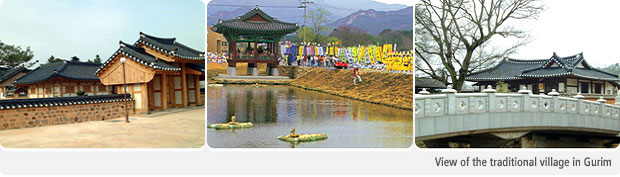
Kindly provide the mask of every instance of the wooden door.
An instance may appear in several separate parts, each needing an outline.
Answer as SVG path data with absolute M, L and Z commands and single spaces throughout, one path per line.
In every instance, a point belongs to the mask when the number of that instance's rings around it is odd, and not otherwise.
M 183 107 L 182 94 L 182 89 L 183 91 L 182 85 L 181 78 L 180 74 L 175 76 L 168 77 L 170 78 L 170 88 L 170 97 L 169 99 L 172 106 L 173 104 L 173 107 Z
M 162 101 L 162 95 L 163 97 L 162 88 L 162 78 L 160 75 L 156 75 L 150 83 L 149 81 L 149 97 L 151 108 L 154 110 L 158 110 L 162 109 L 164 103 Z

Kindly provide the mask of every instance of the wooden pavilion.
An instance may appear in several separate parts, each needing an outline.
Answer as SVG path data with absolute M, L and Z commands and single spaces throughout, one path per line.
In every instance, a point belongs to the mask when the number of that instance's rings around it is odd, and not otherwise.
M 258 76 L 257 63 L 267 63 L 267 71 L 268 75 L 278 75 L 278 56 L 280 52 L 279 42 L 282 37 L 299 29 L 298 23 L 289 23 L 280 21 L 266 14 L 256 6 L 256 7 L 247 13 L 236 18 L 228 20 L 220 20 L 217 24 L 213 25 L 212 30 L 223 35 L 229 43 L 228 47 L 229 55 L 227 75 L 237 75 L 236 63 L 243 62 L 248 63 L 247 75 Z
M 204 52 L 193 49 L 177 42 L 175 38 L 160 38 L 140 33 L 140 39 L 133 45 L 120 41 L 120 47 L 104 64 L 96 73 L 104 85 L 110 86 L 114 86 L 115 93 L 125 93 L 122 88 L 123 82 L 123 72 L 121 58 L 126 58 L 125 69 L 126 80 L 128 93 L 131 94 L 135 101 L 135 110 L 137 113 L 158 110 L 163 110 L 176 107 L 184 107 L 192 105 L 203 105 L 200 89 L 200 81 L 204 81 L 205 71 L 205 61 Z

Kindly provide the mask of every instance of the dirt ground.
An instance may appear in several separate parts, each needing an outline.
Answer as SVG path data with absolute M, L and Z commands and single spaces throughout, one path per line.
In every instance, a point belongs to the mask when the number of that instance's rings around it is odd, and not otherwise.
M 105 121 L 94 121 L 71 124 L 57 125 L 40 127 L 6 130 L 0 131 L 0 144 L 5 148 L 201 148 L 204 144 L 205 136 L 205 111 L 204 107 L 192 107 L 184 111 L 150 117 L 130 116 L 130 123 L 125 123 L 123 118 L 114 119 Z

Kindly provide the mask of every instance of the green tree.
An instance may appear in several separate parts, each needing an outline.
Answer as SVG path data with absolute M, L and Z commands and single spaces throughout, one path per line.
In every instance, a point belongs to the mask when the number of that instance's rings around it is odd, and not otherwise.
M 318 8 L 317 10 L 313 10 L 309 12 L 309 13 L 306 17 L 310 19 L 311 24 L 310 29 L 314 34 L 317 34 L 313 37 L 309 36 L 305 36 L 305 38 L 304 42 L 315 42 L 320 43 L 321 38 L 321 34 L 326 33 L 329 31 L 330 27 L 326 26 L 326 24 L 332 21 L 328 18 L 332 15 L 332 13 L 322 8 Z M 306 34 L 308 33 L 303 33 Z
M 70 60 L 75 61 L 79 61 L 79 58 L 76 56 L 74 56 L 70 58 L 72 59 Z
M 298 43 L 305 42 L 304 39 L 304 38 L 309 39 L 315 39 L 317 34 L 316 34 L 313 32 L 307 27 L 303 27 L 297 31 L 295 36 L 294 39 L 295 39 L 294 41 Z
M 54 57 L 52 54 L 48 59 L 47 62 L 48 63 L 60 62 L 64 60 L 63 59 Z
M 29 47 L 26 47 L 26 49 L 23 49 L 19 46 L 10 45 L 0 42 L 0 66 L 4 66 L 15 67 L 21 65 L 25 65 L 23 66 L 29 67 L 37 63 L 37 61 L 29 62 L 33 57 L 34 56 L 32 51 L 31 51 Z
M 601 68 L 597 68 L 599 69 L 613 74 L 619 75 L 617 74 L 620 74 L 620 63 L 615 63 L 617 64 L 613 64 L 606 67 Z
M 407 50 L 407 51 L 413 49 L 413 31 L 411 30 L 400 30 L 394 31 L 390 29 L 385 29 L 378 35 L 374 37 L 376 45 L 387 44 L 394 44 L 398 45 L 396 50 L 402 51 Z
M 98 53 L 93 61 L 95 63 L 101 64 L 102 62 L 100 56 L 99 57 Z
M 339 27 L 334 30 L 330 35 L 331 37 L 335 37 L 341 41 L 343 46 L 347 46 L 368 45 L 373 44 L 373 36 L 360 29 L 356 27 L 339 26 Z

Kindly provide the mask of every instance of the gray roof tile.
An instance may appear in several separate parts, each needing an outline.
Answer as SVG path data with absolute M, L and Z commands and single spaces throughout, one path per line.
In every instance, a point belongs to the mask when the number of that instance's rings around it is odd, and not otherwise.
M 264 34 L 277 33 L 286 34 L 294 32 L 299 29 L 299 25 L 295 23 L 289 23 L 280 21 L 266 14 L 261 10 L 257 6 L 253 9 L 247 13 L 234 19 L 226 20 L 220 20 L 217 24 L 213 25 L 212 30 L 219 33 L 223 33 L 225 31 L 231 31 L 237 33 L 242 33 L 250 31 L 253 33 L 266 33 Z M 249 21 L 248 19 L 256 15 L 258 15 L 268 21 L 264 22 Z
M 56 62 L 43 65 L 39 67 L 25 75 L 17 79 L 14 83 L 16 85 L 31 84 L 45 81 L 51 77 L 56 76 L 74 80 L 99 80 L 99 78 L 95 76 L 95 71 L 99 68 L 100 64 L 94 63 L 74 61 L 63 61 L 61 62 Z
M 619 81 L 618 75 L 599 70 L 592 67 L 588 64 L 583 57 L 583 53 L 566 57 L 559 57 L 554 52 L 552 57 L 548 59 L 528 60 L 522 60 L 506 58 L 497 65 L 489 69 L 469 74 L 466 78 L 467 81 L 488 81 L 511 80 L 518 80 L 524 78 L 542 78 L 547 77 L 570 76 L 600 80 Z M 583 68 L 579 67 L 583 63 Z
M 148 35 L 144 33 L 140 32 L 140 39 L 134 44 L 139 44 L 139 43 L 143 44 L 160 51 L 169 55 L 192 60 L 205 60 L 204 52 L 199 51 L 184 45 L 176 41 L 176 38 L 161 38 Z

